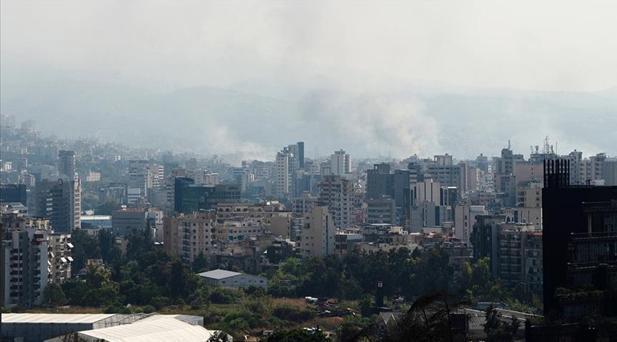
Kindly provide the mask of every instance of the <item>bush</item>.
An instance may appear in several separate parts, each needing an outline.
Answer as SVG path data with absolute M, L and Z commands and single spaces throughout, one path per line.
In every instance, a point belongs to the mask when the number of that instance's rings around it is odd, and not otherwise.
M 162 296 L 153 297 L 150 304 L 156 308 L 156 310 L 159 310 L 164 307 L 169 305 L 169 298 L 167 297 Z
M 150 305 L 147 305 L 143 307 L 143 312 L 147 314 L 148 314 L 152 313 L 156 311 L 156 308 L 154 306 Z
M 279 319 L 296 322 L 301 322 L 309 320 L 315 317 L 315 313 L 311 311 L 299 309 L 292 306 L 285 305 L 274 308 L 272 314 Z
M 229 304 L 237 302 L 239 295 L 234 291 L 220 288 L 216 288 L 210 293 L 209 298 L 210 302 L 216 304 Z

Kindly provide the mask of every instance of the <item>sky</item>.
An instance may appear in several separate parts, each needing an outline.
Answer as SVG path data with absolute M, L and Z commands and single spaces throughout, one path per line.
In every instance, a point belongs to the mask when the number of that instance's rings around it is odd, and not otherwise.
M 4 0 L 0 2 L 2 113 L 35 120 L 58 135 L 91 136 L 137 144 L 163 143 L 180 150 L 270 158 L 277 149 L 296 140 L 307 140 L 307 149 L 318 155 L 343 147 L 360 156 L 381 155 L 404 157 L 415 153 L 428 155 L 450 151 L 466 158 L 481 152 L 494 154 L 511 138 L 516 148 L 528 150 L 529 144 L 540 144 L 547 134 L 560 141 L 564 149 L 578 147 L 590 152 L 617 153 L 617 139 L 593 135 L 593 126 L 579 131 L 574 117 L 585 117 L 588 125 L 616 125 L 617 69 L 617 2 L 613 1 L 185 1 L 32 1 Z M 127 117 L 133 134 L 121 134 L 104 117 Z M 512 130 L 497 129 L 486 131 L 482 127 L 497 127 L 501 118 L 512 124 Z M 58 117 L 73 120 L 69 126 L 53 124 Z

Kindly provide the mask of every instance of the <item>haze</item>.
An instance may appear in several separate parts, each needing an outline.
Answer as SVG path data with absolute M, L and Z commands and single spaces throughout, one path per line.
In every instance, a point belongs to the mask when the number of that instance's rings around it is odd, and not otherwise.
M 473 157 L 481 152 L 494 154 L 511 139 L 515 150 L 527 154 L 530 144 L 540 144 L 545 135 L 558 142 L 559 153 L 581 148 L 586 154 L 617 151 L 617 38 L 617 4 L 613 1 L 416 1 L 401 2 L 319 1 L 290 2 L 268 1 L 5 1 L 1 1 L 1 112 L 22 119 L 35 119 L 44 132 L 64 137 L 91 137 L 137 145 L 242 158 L 272 159 L 279 146 L 302 139 L 306 142 L 308 156 L 324 155 L 342 146 L 356 157 L 425 155 L 448 152 L 460 158 Z

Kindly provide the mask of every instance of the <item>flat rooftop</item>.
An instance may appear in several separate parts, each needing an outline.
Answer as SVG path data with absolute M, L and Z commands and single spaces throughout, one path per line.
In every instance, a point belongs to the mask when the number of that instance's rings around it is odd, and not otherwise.
M 214 279 L 223 279 L 243 274 L 241 273 L 235 272 L 221 269 L 217 269 L 215 270 L 199 273 L 198 275 L 202 277 Z
M 55 314 L 33 313 L 3 313 L 1 316 L 2 323 L 52 323 L 56 324 L 79 323 L 94 323 L 114 316 L 117 314 Z

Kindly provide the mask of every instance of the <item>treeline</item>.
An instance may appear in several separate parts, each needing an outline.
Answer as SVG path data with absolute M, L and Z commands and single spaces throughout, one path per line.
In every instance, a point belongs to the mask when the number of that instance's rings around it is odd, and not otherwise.
M 135 232 L 128 236 L 127 252 L 124 256 L 114 241 L 114 236 L 103 230 L 95 238 L 82 231 L 74 231 L 72 238 L 74 246 L 73 253 L 73 278 L 63 283 L 61 287 L 51 286 L 45 293 L 45 303 L 54 306 L 65 304 L 80 306 L 103 307 L 110 312 L 126 311 L 126 305 L 148 306 L 147 311 L 156 310 L 171 305 L 193 303 L 197 305 L 207 301 L 206 294 L 200 291 L 200 283 L 191 268 L 179 260 L 170 257 L 151 243 L 151 238 L 147 233 Z M 87 259 L 102 260 L 103 264 L 94 264 L 86 267 Z
M 282 262 L 277 269 L 265 275 L 270 279 L 268 293 L 275 297 L 329 297 L 347 300 L 358 300 L 369 303 L 378 290 L 378 282 L 382 286 L 379 290 L 384 297 L 391 299 L 402 297 L 408 302 L 413 302 L 417 297 L 436 292 L 447 293 L 461 302 L 472 303 L 480 301 L 503 302 L 515 309 L 533 311 L 532 298 L 522 295 L 522 291 L 515 291 L 507 288 L 491 276 L 488 259 L 467 263 L 458 272 L 450 265 L 448 253 L 437 247 L 425 250 L 417 249 L 413 251 L 403 248 L 386 252 L 382 251 L 369 253 L 354 252 L 347 255 L 305 259 L 290 258 Z M 212 302 L 225 302 L 225 295 L 218 290 L 206 287 L 194 273 L 203 270 L 207 260 L 201 255 L 193 265 L 188 265 L 179 260 L 170 257 L 151 243 L 147 232 L 135 232 L 128 235 L 127 253 L 123 256 L 110 233 L 101 231 L 96 238 L 77 230 L 73 236 L 74 273 L 84 268 L 87 259 L 102 259 L 106 266 L 85 268 L 86 273 L 63 284 L 61 289 L 52 288 L 48 293 L 55 298 L 48 298 L 47 302 L 57 304 L 63 302 L 73 305 L 103 307 L 113 310 L 128 305 L 149 306 L 157 310 L 165 306 L 186 304 L 196 307 Z
M 435 292 L 447 293 L 461 302 L 474 303 L 479 301 L 502 302 L 517 310 L 534 311 L 538 308 L 531 307 L 532 297 L 505 287 L 499 280 L 492 277 L 488 259 L 482 259 L 476 262 L 468 262 L 459 270 L 455 270 L 449 263 L 449 255 L 438 247 L 427 250 L 416 249 L 413 253 L 404 248 L 386 252 L 382 251 L 370 253 L 352 253 L 342 257 L 315 258 L 306 260 L 291 258 L 283 262 L 279 268 L 270 275 L 271 280 L 269 291 L 272 295 L 288 297 L 332 297 L 341 299 L 356 300 L 375 295 L 380 283 L 383 296 L 391 298 L 404 297 L 408 303 L 421 296 Z M 540 302 L 535 298 L 534 305 Z

